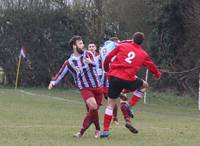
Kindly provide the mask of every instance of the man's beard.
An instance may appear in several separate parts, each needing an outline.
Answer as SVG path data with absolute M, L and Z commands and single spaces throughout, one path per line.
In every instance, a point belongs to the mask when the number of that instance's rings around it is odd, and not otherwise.
M 85 51 L 79 48 L 76 48 L 76 49 L 79 54 L 83 54 L 84 52 Z

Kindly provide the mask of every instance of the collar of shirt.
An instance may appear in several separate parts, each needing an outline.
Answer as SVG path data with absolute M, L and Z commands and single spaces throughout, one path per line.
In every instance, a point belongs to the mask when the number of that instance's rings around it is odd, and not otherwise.
M 77 60 L 82 56 L 84 56 L 85 52 L 85 50 L 83 54 L 78 54 L 80 55 L 76 56 L 73 54 L 71 54 L 70 58 L 72 58 L 72 60 Z

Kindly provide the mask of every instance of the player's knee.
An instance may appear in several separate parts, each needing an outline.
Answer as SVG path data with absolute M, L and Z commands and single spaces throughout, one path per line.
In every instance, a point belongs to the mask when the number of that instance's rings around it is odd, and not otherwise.
M 145 89 L 149 88 L 149 85 L 147 81 L 143 81 L 143 85 L 142 88 L 147 88 Z
M 139 90 L 144 93 L 145 92 L 147 91 L 147 88 L 143 88 Z
M 99 109 L 98 108 L 97 104 L 92 104 L 94 105 L 91 105 L 90 109 L 93 110 Z
M 90 101 L 88 104 L 89 109 L 92 110 L 96 110 L 98 107 L 97 103 L 95 102 L 97 101 Z
M 117 99 L 112 99 L 108 97 L 108 106 L 114 107 L 115 105 L 116 103 L 117 105 Z

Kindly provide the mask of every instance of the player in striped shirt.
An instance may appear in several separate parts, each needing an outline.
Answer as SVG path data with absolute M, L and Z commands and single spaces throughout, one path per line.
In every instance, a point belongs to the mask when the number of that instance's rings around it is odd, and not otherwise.
M 91 51 L 93 54 L 95 58 L 96 64 L 97 72 L 101 80 L 102 74 L 102 65 L 104 64 L 102 64 L 100 56 L 98 52 L 97 51 L 97 47 L 95 42 L 94 41 L 90 41 L 88 45 L 88 51 Z
M 50 90 L 57 84 L 58 84 L 61 79 L 69 73 L 73 76 L 75 84 L 79 89 L 82 97 L 86 105 L 87 111 L 86 115 L 83 121 L 82 127 L 79 132 L 74 135 L 74 137 L 81 137 L 93 122 L 94 124 L 96 129 L 95 133 L 95 137 L 99 137 L 100 133 L 99 115 L 98 112 L 99 105 L 101 105 L 102 97 L 102 93 L 101 82 L 97 73 L 95 59 L 93 55 L 90 51 L 84 50 L 84 44 L 81 37 L 79 36 L 75 36 L 69 41 L 70 46 L 73 50 L 73 54 L 71 54 L 70 58 L 66 60 L 60 70 L 50 83 L 48 89 Z

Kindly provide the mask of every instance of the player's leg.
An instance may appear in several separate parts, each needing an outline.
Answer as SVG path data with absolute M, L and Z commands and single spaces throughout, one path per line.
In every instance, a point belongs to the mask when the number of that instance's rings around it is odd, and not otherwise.
M 104 117 L 104 125 L 103 132 L 101 134 L 101 138 L 104 138 L 109 136 L 109 132 L 110 126 L 112 120 L 113 112 L 114 105 L 117 103 L 117 99 L 112 99 L 108 97 L 108 104 L 105 110 Z
M 147 89 L 149 85 L 148 84 L 146 81 L 143 81 L 143 84 L 141 88 L 134 91 L 133 93 L 133 97 L 131 99 L 130 97 L 129 104 L 132 108 L 144 95 L 144 93 Z
M 129 112 L 129 116 L 133 118 L 134 115 L 133 108 L 131 107 L 135 106 L 136 103 L 140 101 L 140 99 L 144 96 L 144 92 L 146 91 L 148 87 L 148 83 L 145 81 L 143 81 L 143 84 L 141 88 L 134 91 L 133 90 L 133 95 L 129 100 L 127 104 L 126 104 L 128 112 Z
M 131 117 L 133 116 L 130 116 L 130 112 L 128 106 L 127 108 L 128 104 L 127 101 L 123 100 L 121 100 L 120 104 L 120 108 L 124 117 L 125 122 L 130 124 L 131 122 Z
M 95 98 L 97 105 L 97 111 L 96 109 L 97 113 L 96 113 L 93 118 L 93 122 L 95 126 L 96 129 L 95 134 L 95 138 L 99 138 L 100 136 L 100 128 L 99 119 L 99 115 L 98 110 L 99 108 L 102 104 L 102 99 L 103 89 L 101 88 L 97 88 L 95 89 L 94 90 Z
M 105 99 L 107 100 L 108 98 L 108 87 L 103 87 L 103 94 Z
M 97 107 L 98 107 L 96 101 L 94 97 L 91 97 L 89 98 L 85 101 L 89 109 L 89 110 L 86 114 L 86 116 L 85 116 L 83 121 L 82 128 L 81 127 L 79 134 L 80 132 L 79 137 L 83 135 L 88 128 L 89 128 L 91 124 L 95 121 L 95 123 L 94 123 L 97 130 L 101 130 L 100 129 L 99 121 L 98 124 L 96 124 L 96 118 L 98 118 L 98 110 Z M 98 121 L 99 119 L 97 120 Z
M 126 107 L 128 111 L 128 115 L 132 118 L 134 117 L 133 113 L 134 115 L 132 108 L 128 106 L 130 106 L 127 100 L 127 94 L 125 94 L 132 91 L 124 89 L 123 90 L 120 95 L 120 106 L 121 108 Z
M 91 110 L 89 110 L 91 117 L 92 123 L 94 123 L 95 127 L 96 132 L 95 130 L 95 132 L 98 136 L 98 132 L 100 135 L 100 131 L 99 116 L 98 110 L 99 104 L 98 106 L 96 98 L 92 97 L 93 98 L 90 98 L 86 101 L 88 105 L 90 108 L 89 109 Z M 102 98 L 100 96 L 99 96 L 99 98 Z M 100 99 L 98 99 L 100 100 L 102 99 Z
M 115 104 L 113 110 L 113 123 L 117 125 L 119 125 L 117 114 L 118 114 L 118 106 L 119 105 Z
M 125 124 L 126 128 L 127 128 L 133 133 L 138 133 L 138 130 L 133 127 L 131 121 L 130 117 L 128 117 L 128 113 L 130 109 L 127 108 L 127 104 L 122 104 L 121 109 L 124 115 L 124 118 L 126 122 L 126 126 Z M 138 78 L 134 81 L 132 82 L 127 82 L 126 87 L 124 87 L 128 90 L 133 91 L 137 89 L 141 89 L 145 87 L 146 87 L 147 84 L 142 80 Z
M 116 103 L 113 109 L 113 121 L 116 125 L 120 124 L 118 122 L 117 112 L 118 114 L 118 107 Z M 108 98 L 108 87 L 104 87 L 103 89 L 104 97 L 107 101 Z
M 107 137 L 109 136 L 109 132 L 110 124 L 112 120 L 113 113 L 113 109 L 115 105 L 116 103 L 117 105 L 117 98 L 119 97 L 121 90 L 122 92 L 123 87 L 121 87 L 120 83 L 118 78 L 112 77 L 111 77 L 109 81 L 109 91 L 108 95 L 109 95 L 108 99 L 107 103 L 108 102 L 107 106 L 105 110 L 104 117 L 104 126 L 103 131 L 101 135 L 102 138 Z
M 82 124 L 82 127 L 79 132 L 74 135 L 76 137 L 81 137 L 84 133 L 89 127 L 93 122 L 94 116 L 95 118 L 97 113 L 98 114 L 97 110 L 98 108 L 96 101 L 94 97 L 94 94 L 89 90 L 81 90 L 81 94 L 84 101 L 85 101 L 86 107 L 88 107 L 88 111 L 85 116 Z M 100 131 L 100 126 L 99 129 Z
M 125 122 L 125 127 L 129 129 L 131 132 L 135 134 L 138 133 L 138 130 L 133 127 L 131 121 L 130 112 L 127 106 L 127 102 L 121 101 L 121 111 L 122 111 L 126 124 Z

